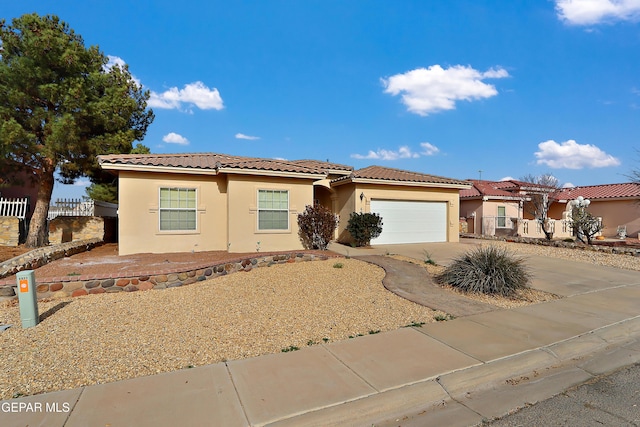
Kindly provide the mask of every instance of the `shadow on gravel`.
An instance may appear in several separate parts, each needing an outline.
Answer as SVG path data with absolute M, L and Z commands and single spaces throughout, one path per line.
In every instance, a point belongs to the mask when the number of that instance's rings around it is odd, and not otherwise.
M 39 322 L 43 322 L 43 321 L 57 312 L 66 306 L 71 303 L 71 301 L 67 301 L 65 302 L 61 302 L 52 307 L 39 315 Z

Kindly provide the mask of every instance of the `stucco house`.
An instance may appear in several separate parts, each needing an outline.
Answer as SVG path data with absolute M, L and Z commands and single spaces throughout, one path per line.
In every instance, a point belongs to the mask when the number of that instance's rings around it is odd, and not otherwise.
M 567 203 L 581 196 L 591 202 L 587 210 L 595 216 L 602 218 L 603 226 L 602 235 L 606 237 L 618 237 L 618 228 L 623 226 L 627 236 L 637 238 L 640 231 L 640 183 L 618 183 L 610 184 L 566 188 L 554 195 L 555 202 L 550 207 L 549 215 L 553 218 L 562 218 L 564 212 L 568 210 Z
M 210 153 L 188 154 L 104 155 L 97 158 L 102 169 L 117 174 L 119 187 L 119 254 L 225 250 L 231 252 L 277 251 L 302 249 L 302 244 L 298 235 L 297 216 L 308 205 L 320 203 L 339 216 L 339 226 L 335 238 L 349 240 L 346 225 L 351 212 L 377 212 L 383 216 L 383 233 L 372 244 L 448 241 L 458 242 L 459 191 L 471 185 L 465 181 L 414 172 L 373 166 L 355 171 L 351 166 L 313 160 L 291 161 Z
M 468 232 L 473 234 L 490 235 L 514 235 L 519 233 L 518 226 L 522 224 L 522 220 L 533 219 L 532 215 L 526 209 L 526 202 L 530 200 L 531 194 L 551 193 L 553 188 L 517 180 L 492 181 L 484 180 L 468 180 L 473 184 L 470 188 L 460 191 L 460 211 L 462 218 L 466 219 Z

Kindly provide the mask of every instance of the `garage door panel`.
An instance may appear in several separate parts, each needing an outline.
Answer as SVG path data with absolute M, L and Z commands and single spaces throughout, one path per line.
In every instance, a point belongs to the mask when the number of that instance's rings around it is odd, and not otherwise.
M 371 200 L 371 212 L 381 214 L 383 225 L 383 231 L 379 237 L 372 240 L 372 244 L 388 244 L 434 242 L 446 242 L 447 208 L 445 202 L 404 201 L 381 200 Z

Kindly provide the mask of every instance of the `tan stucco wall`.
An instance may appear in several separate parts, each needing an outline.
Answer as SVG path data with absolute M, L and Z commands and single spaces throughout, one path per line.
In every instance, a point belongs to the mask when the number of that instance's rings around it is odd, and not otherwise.
M 229 252 L 236 252 L 277 251 L 303 249 L 298 233 L 297 214 L 303 212 L 306 206 L 313 203 L 313 180 L 294 178 L 281 178 L 261 176 L 233 175 L 228 175 L 228 191 L 230 196 L 228 204 L 229 232 L 228 236 Z M 289 229 L 285 231 L 258 231 L 258 218 L 257 205 L 258 190 L 289 190 Z
M 347 184 L 336 187 L 339 196 L 340 214 L 339 237 L 345 240 L 349 237 L 346 227 L 351 212 L 370 212 L 370 203 L 372 199 L 383 200 L 430 201 L 447 202 L 447 215 L 448 219 L 447 236 L 447 242 L 459 242 L 459 189 L 447 189 L 405 186 L 398 186 L 367 184 Z M 360 201 L 360 194 L 364 194 L 364 200 Z
M 640 205 L 637 200 L 623 200 L 601 201 L 592 201 L 588 209 L 595 217 L 602 217 L 604 226 L 602 234 L 606 237 L 615 237 L 617 234 L 617 227 L 621 225 L 626 225 L 627 236 L 637 238 L 640 231 Z
M 124 255 L 136 253 L 154 253 L 227 250 L 227 208 L 226 181 L 225 177 L 218 176 L 136 172 L 120 171 L 119 176 L 119 254 Z M 197 206 L 197 230 L 185 232 L 168 232 L 159 230 L 159 187 L 196 188 Z
M 602 235 L 606 237 L 616 237 L 617 233 L 617 226 L 626 225 L 627 229 L 627 236 L 637 238 L 640 231 L 640 201 L 636 200 L 592 200 L 587 210 L 596 217 L 601 217 L 604 225 Z M 567 209 L 567 203 L 553 203 L 549 211 L 549 217 L 556 219 L 561 219 L 563 211 Z

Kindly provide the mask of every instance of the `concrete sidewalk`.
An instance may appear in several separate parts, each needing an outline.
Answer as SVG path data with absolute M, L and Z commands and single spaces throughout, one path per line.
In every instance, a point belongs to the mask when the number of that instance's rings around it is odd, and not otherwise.
M 4 401 L 0 403 L 0 425 L 5 426 L 224 426 L 324 426 L 328 425 L 383 426 L 474 425 L 551 396 L 600 374 L 640 361 L 640 273 L 594 266 L 582 263 L 537 258 L 530 263 L 534 267 L 535 287 L 564 295 L 563 299 L 516 309 L 491 311 L 449 321 L 407 328 L 304 349 L 294 352 L 269 355 L 95 386 Z

